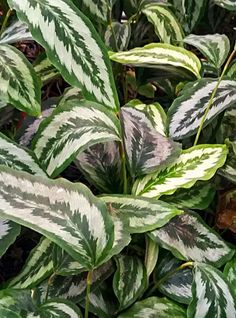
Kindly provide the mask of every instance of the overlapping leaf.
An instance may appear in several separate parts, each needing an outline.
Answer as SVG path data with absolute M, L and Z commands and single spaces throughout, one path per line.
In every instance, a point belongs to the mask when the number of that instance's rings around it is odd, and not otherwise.
M 36 60 L 34 63 L 34 69 L 36 73 L 41 80 L 43 85 L 46 85 L 51 80 L 60 76 L 60 74 L 58 70 L 54 67 L 47 57 L 45 53 L 42 53 Z
M 203 222 L 197 214 L 185 213 L 174 218 L 166 225 L 149 233 L 151 238 L 165 248 L 169 250 L 178 258 L 184 260 L 191 260 L 208 263 L 218 267 L 222 266 L 225 262 L 231 258 L 234 252 L 222 239 Z
M 43 121 L 34 140 L 34 151 L 39 160 L 46 168 L 49 175 L 53 177 L 57 176 L 62 170 L 74 160 L 77 155 L 95 144 L 108 141 L 120 139 L 119 122 L 117 118 L 113 113 L 97 103 L 73 99 L 66 102 L 62 105 L 58 106 L 50 117 Z
M 146 235 L 145 238 L 146 247 L 145 256 L 145 263 L 147 274 L 147 276 L 148 280 L 153 271 L 156 265 L 158 259 L 159 253 L 159 246 L 157 243 L 150 239 L 150 237 Z
M 197 180 L 209 180 L 224 163 L 226 159 L 228 151 L 226 145 L 199 145 L 183 151 L 177 160 L 171 165 L 165 169 L 153 174 L 148 175 L 136 181 L 133 188 L 133 193 L 137 195 L 141 195 L 149 198 L 158 197 L 165 194 L 173 194 L 178 188 L 189 188 L 195 184 Z
M 110 5 L 112 1 L 110 0 L 82 0 L 82 4 L 85 8 L 85 12 L 87 12 L 88 9 L 88 14 L 92 16 L 95 20 L 95 21 L 99 20 L 103 23 L 107 24 L 108 23 L 108 19 L 109 5 Z
M 153 43 L 145 46 L 141 48 L 135 48 L 131 50 L 125 52 L 111 53 L 110 58 L 114 61 L 124 64 L 128 64 L 136 66 L 156 68 L 163 68 L 168 69 L 169 67 L 173 67 L 182 68 L 190 72 L 199 78 L 200 76 L 199 72 L 201 68 L 201 64 L 197 56 L 183 48 L 172 46 L 174 45 L 159 43 Z
M 87 99 L 97 101 L 114 109 L 119 105 L 110 63 L 106 51 L 106 49 L 99 36 L 91 23 L 76 7 L 71 0 L 55 0 L 51 1 L 27 0 L 22 1 L 14 0 L 8 0 L 9 5 L 16 10 L 18 17 L 27 24 L 33 36 L 45 49 L 49 59 L 55 67 L 59 69 L 63 77 L 73 86 L 80 87 Z
M 236 281 L 236 256 L 234 256 L 232 260 L 231 260 L 227 263 L 226 264 L 224 270 L 224 275 L 225 277 L 232 287 L 233 288 L 235 287 Z
M 226 70 L 226 75 L 231 78 L 231 79 L 236 80 L 236 61 L 235 59 L 229 67 L 227 71 Z
M 25 57 L 22 53 L 13 47 L 7 44 L 0 44 L 0 74 L 1 84 L 0 91 L 1 101 L 12 104 L 17 108 L 31 115 L 36 116 L 40 115 L 40 100 L 41 98 L 40 83 L 32 66 Z
M 131 27 L 129 23 L 124 23 L 122 24 L 118 22 L 112 22 L 112 24 L 108 26 L 108 27 L 105 34 L 105 42 L 107 46 L 108 47 L 112 50 L 117 51 L 122 51 L 126 50 L 129 43 L 130 38 L 131 34 Z
M 228 10 L 232 11 L 236 11 L 236 4 L 234 0 L 213 0 L 214 3 L 219 6 Z
M 16 238 L 20 233 L 21 228 L 20 227 L 19 225 L 13 222 L 6 220 L 4 220 L 0 219 L 0 243 L 1 241 L 0 250 L 0 257 L 4 254 L 10 245 L 14 242 Z
M 8 26 L 5 30 L 1 35 L 0 38 L 0 43 L 3 44 L 9 44 L 19 42 L 19 41 L 32 40 L 32 36 L 28 29 L 27 25 L 17 20 L 18 21 L 14 21 L 9 27 Z
M 192 288 L 193 298 L 188 308 L 188 318 L 204 318 L 221 317 L 234 318 L 236 315 L 236 307 L 235 296 L 229 285 L 225 279 L 224 280 L 223 274 L 212 266 L 200 263 L 196 263 L 194 267 L 194 282 Z

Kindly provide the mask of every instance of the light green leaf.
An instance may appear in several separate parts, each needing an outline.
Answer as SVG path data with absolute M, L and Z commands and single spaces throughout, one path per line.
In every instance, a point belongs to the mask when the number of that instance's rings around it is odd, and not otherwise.
M 36 60 L 33 65 L 34 67 L 34 69 L 38 77 L 41 78 L 41 81 L 43 85 L 45 85 L 53 79 L 54 79 L 60 76 L 60 72 L 54 67 L 47 57 L 45 53 L 42 53 Z
M 133 188 L 133 194 L 140 195 L 151 198 L 158 197 L 165 194 L 173 194 L 178 188 L 190 188 L 199 180 L 208 180 L 212 178 L 216 172 L 224 163 L 226 159 L 228 151 L 226 145 L 198 145 L 183 151 L 175 163 L 174 163 L 165 169 L 153 174 L 148 175 L 136 181 Z
M 23 41 L 32 40 L 32 36 L 28 29 L 27 25 L 26 24 L 21 22 L 21 21 L 16 20 L 7 27 L 0 37 L 0 44 L 9 44 L 18 42 Z
M 143 233 L 161 227 L 170 221 L 170 219 L 177 215 L 183 214 L 183 211 L 177 209 L 173 206 L 159 200 L 145 198 L 127 195 L 106 195 L 101 197 L 102 200 L 107 203 L 108 209 L 110 210 L 110 214 L 115 215 L 121 219 L 125 223 L 127 228 L 130 233 Z
M 232 260 L 231 260 L 227 263 L 226 264 L 224 268 L 224 275 L 225 277 L 232 287 L 234 289 L 236 285 L 236 256 L 234 256 Z
M 147 273 L 147 277 L 149 278 L 153 271 L 157 263 L 158 258 L 159 254 L 159 245 L 155 242 L 152 240 L 146 235 L 145 238 L 146 245 L 145 256 L 145 264 Z
M 55 177 L 71 163 L 79 153 L 81 153 L 88 148 L 98 143 L 114 140 L 119 140 L 120 130 L 119 120 L 118 119 L 113 112 L 96 103 L 83 100 L 77 100 L 73 99 L 65 102 L 66 103 L 57 107 L 51 116 L 42 122 L 33 143 L 33 149 L 40 162 L 46 167 L 48 173 L 51 177 Z
M 229 53 L 230 49 L 230 42 L 227 36 L 223 34 L 215 34 L 201 35 L 189 34 L 184 40 L 184 42 L 197 48 L 210 62 L 214 64 L 216 68 L 220 68 L 225 61 Z
M 114 225 L 112 220 L 107 211 L 105 203 L 93 196 L 89 189 L 81 184 L 74 184 L 62 179 L 54 181 L 48 179 L 32 176 L 26 173 L 15 171 L 6 167 L 1 167 L 0 176 L 0 216 L 7 218 L 32 229 L 42 234 L 57 244 L 68 252 L 74 259 L 78 261 L 88 270 L 93 269 L 101 265 L 108 256 L 114 241 Z
M 105 33 L 105 42 L 108 48 L 115 51 L 123 51 L 127 49 L 129 42 L 131 34 L 131 27 L 129 23 L 128 22 L 126 23 L 112 22 L 112 24 L 108 26 L 108 27 Z
M 232 78 L 230 79 L 236 80 L 236 60 L 234 60 L 230 65 L 227 71 L 226 72 L 226 76 Z
M 181 26 L 177 19 L 173 13 L 173 12 L 164 6 L 153 3 L 153 4 L 148 5 L 143 8 L 142 11 L 146 16 L 149 22 L 153 24 L 155 31 L 161 42 L 165 43 L 178 45 L 182 46 L 183 35 L 183 31 Z
M 150 237 L 164 248 L 169 250 L 178 258 L 182 260 L 190 260 L 209 263 L 217 267 L 221 266 L 231 258 L 234 252 L 224 241 L 224 240 L 205 224 L 198 214 L 193 213 L 187 213 L 177 216 L 164 226 L 149 233 Z
M 22 316 L 21 316 L 17 313 L 16 313 L 13 311 L 9 309 L 5 308 L 0 308 L 0 316 L 6 318 L 22 318 Z
M 221 317 L 234 318 L 236 315 L 236 307 L 235 296 L 229 285 L 225 279 L 220 271 L 209 265 L 198 263 L 196 263 L 194 267 L 194 282 L 192 288 L 193 298 L 188 308 L 188 318 L 204 318 Z
M 224 8 L 231 11 L 236 11 L 236 5 L 235 0 L 213 0 L 214 3 L 222 8 Z
M 142 262 L 137 257 L 131 256 L 122 256 L 122 255 L 116 258 L 117 269 L 113 278 L 113 289 L 117 298 L 118 298 L 120 306 L 120 311 L 128 307 L 137 300 L 139 296 L 141 296 L 146 288 L 147 280 L 147 276 L 146 269 Z
M 135 48 L 131 50 L 123 52 L 114 53 L 110 53 L 110 59 L 119 63 L 126 64 L 143 67 L 158 68 L 164 68 L 173 67 L 182 68 L 187 70 L 193 74 L 198 78 L 200 78 L 200 74 L 201 64 L 197 56 L 183 48 L 172 46 L 174 45 L 159 43 L 152 43 L 140 48 Z
M 0 248 L 0 258 L 5 253 L 8 248 L 15 240 L 20 233 L 21 229 L 21 227 L 17 224 L 13 222 L 6 220 L 1 220 L 0 218 L 0 243 L 1 241 Z
M 11 46 L 7 44 L 0 44 L 0 74 L 1 82 L 0 91 L 1 101 L 12 104 L 18 109 L 27 113 L 33 116 L 38 116 L 40 113 L 40 100 L 41 98 L 40 83 L 32 66 L 23 54 L 18 50 Z
M 187 84 L 182 91 L 180 96 L 175 99 L 168 112 L 169 135 L 175 139 L 182 139 L 195 134 L 197 131 L 201 123 L 209 101 L 213 91 L 217 84 L 217 80 L 204 78 L 192 83 Z M 222 80 L 217 91 L 212 104 L 204 122 L 203 128 L 205 127 L 220 113 L 231 106 L 235 105 L 236 91 L 236 81 L 228 80 Z
M 97 101 L 111 108 L 116 109 L 118 105 L 117 93 L 115 87 L 111 65 L 108 58 L 106 48 L 92 24 L 76 7 L 71 0 L 39 0 L 8 0 L 10 7 L 16 10 L 19 19 L 26 23 L 36 41 L 44 47 L 48 57 L 51 62 L 60 72 L 66 81 L 73 86 L 81 88 L 85 97 L 89 100 Z
M 186 318 L 186 314 L 185 310 L 174 302 L 169 300 L 166 298 L 151 297 L 135 303 L 132 307 L 125 312 L 119 315 L 118 318 L 129 318 L 133 317 L 138 318 L 168 318 L 172 317 L 177 318 Z

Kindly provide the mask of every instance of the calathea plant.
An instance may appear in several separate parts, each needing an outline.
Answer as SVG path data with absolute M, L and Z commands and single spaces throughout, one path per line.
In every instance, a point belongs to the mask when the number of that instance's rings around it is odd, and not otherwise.
M 149 317 L 225 317 L 236 317 L 236 303 L 233 285 L 236 279 L 236 261 L 233 247 L 208 225 L 207 212 L 215 196 L 216 188 L 211 181 L 218 171 L 235 183 L 235 153 L 233 127 L 228 125 L 231 118 L 235 118 L 234 110 L 236 91 L 234 48 L 229 56 L 230 42 L 226 35 L 214 34 L 199 36 L 192 33 L 206 8 L 206 3 L 192 1 L 191 14 L 188 6 L 177 1 L 127 1 L 49 0 L 8 0 L 9 10 L 2 24 L 0 42 L 1 108 L 9 104 L 31 116 L 40 116 L 35 119 L 27 119 L 13 140 L 0 133 L 0 252 L 2 256 L 21 233 L 21 228 L 26 227 L 43 235 L 36 247 L 32 250 L 21 271 L 0 286 L 0 316 L 8 318 L 39 317 L 98 317 L 102 318 Z M 40 95 L 46 85 L 61 76 L 70 86 L 59 99 L 50 100 L 41 108 Z M 32 37 L 46 51 L 32 64 L 12 44 Z M 60 176 L 73 164 L 83 177 L 84 182 L 72 182 Z M 234 1 L 221 1 L 226 10 L 236 10 Z M 204 57 L 204 61 L 191 51 L 193 45 Z M 145 36 L 150 32 L 155 41 L 150 44 Z M 16 21 L 8 21 L 12 12 L 16 13 Z M 138 42 L 136 33 L 143 30 Z M 155 90 L 163 91 L 159 98 Z M 183 15 L 183 9 L 190 14 Z M 163 101 L 163 108 L 158 101 Z

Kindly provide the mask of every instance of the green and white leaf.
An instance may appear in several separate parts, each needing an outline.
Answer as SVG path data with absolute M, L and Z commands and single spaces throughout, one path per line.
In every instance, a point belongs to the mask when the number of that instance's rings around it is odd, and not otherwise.
M 231 78 L 232 80 L 236 80 L 236 60 L 234 60 L 230 65 L 227 71 L 226 72 L 226 76 Z
M 173 194 L 178 188 L 190 188 L 199 180 L 208 180 L 212 178 L 216 172 L 224 163 L 226 159 L 228 151 L 226 145 L 198 145 L 183 151 L 177 160 L 171 165 L 165 169 L 153 174 L 148 175 L 136 181 L 133 188 L 133 194 L 140 195 L 151 198 L 158 197 L 165 194 Z
M 178 305 L 174 302 L 169 300 L 166 298 L 151 297 L 135 303 L 132 307 L 125 312 L 119 315 L 118 318 L 129 318 L 133 317 L 138 318 L 156 318 L 154 317 L 163 318 L 168 318 L 172 317 L 179 318 L 186 318 L 186 312 L 184 308 Z
M 184 212 L 171 205 L 160 200 L 150 199 L 128 195 L 106 195 L 100 197 L 107 205 L 111 215 L 114 215 L 120 218 L 126 224 L 127 230 L 131 233 L 144 233 L 163 226 L 169 222 L 174 216 L 182 214 Z
M 184 34 L 181 26 L 173 12 L 166 7 L 162 5 L 159 5 L 154 3 L 144 7 L 142 10 L 142 13 L 145 14 L 149 22 L 153 24 L 156 33 L 160 40 L 160 42 L 182 46 L 182 42 Z
M 173 142 L 172 140 L 162 135 L 152 128 L 152 124 L 142 111 L 140 111 L 132 107 L 122 107 L 121 112 L 121 122 L 123 127 L 125 152 L 128 160 L 128 165 L 130 172 L 133 177 L 138 176 L 156 171 L 156 170 L 167 166 L 174 162 L 179 155 L 181 150 L 181 145 Z
M 236 4 L 234 0 L 213 0 L 214 3 L 222 8 L 224 8 L 231 11 L 236 11 Z
M 112 248 L 114 240 L 114 225 L 112 220 L 107 211 L 105 203 L 93 196 L 89 189 L 81 184 L 74 184 L 62 179 L 59 179 L 55 181 L 30 175 L 26 173 L 16 171 L 6 167 L 1 167 L 0 176 L 0 216 L 16 222 L 32 229 L 42 234 L 65 250 L 84 267 L 88 270 L 96 268 L 100 265 L 108 258 L 109 252 Z
M 21 22 L 21 21 L 16 20 L 6 28 L 4 32 L 1 34 L 0 39 L 0 44 L 10 44 L 15 43 L 21 41 L 32 40 L 32 36 L 28 29 L 27 25 L 26 24 Z
M 122 310 L 128 307 L 138 299 L 143 293 L 146 288 L 147 282 L 147 276 L 146 269 L 144 265 L 139 258 L 132 256 L 126 256 L 122 255 L 116 258 L 117 269 L 114 275 L 113 280 L 113 289 L 115 294 L 119 301 L 120 306 L 119 309 Z
M 10 245 L 14 242 L 21 231 L 21 227 L 17 224 L 14 222 L 9 221 L 0 219 L 0 243 L 1 241 L 0 248 L 0 257 L 4 254 Z
M 46 167 L 48 173 L 51 177 L 55 177 L 69 165 L 76 157 L 78 155 L 91 146 L 103 142 L 116 140 L 120 140 L 120 126 L 119 121 L 115 114 L 103 106 L 96 103 L 83 100 L 74 100 L 76 99 L 65 102 L 65 104 L 58 106 L 50 117 L 43 121 L 34 140 L 33 147 L 35 153 L 42 165 Z
M 118 105 L 118 100 L 111 67 L 105 46 L 96 31 L 92 24 L 77 8 L 71 0 L 55 0 L 51 1 L 25 0 L 20 1 L 16 0 L 8 0 L 10 7 L 16 10 L 19 19 L 27 24 L 32 35 L 36 40 L 40 44 L 45 48 L 48 57 L 50 61 L 60 72 L 66 81 L 72 86 L 81 88 L 85 97 L 89 100 L 97 101 L 111 108 L 116 109 Z
M 60 72 L 54 67 L 47 57 L 45 53 L 42 53 L 36 60 L 33 65 L 34 67 L 34 69 L 37 75 L 41 80 L 42 84 L 45 85 L 52 80 L 60 76 Z
M 85 8 L 84 7 L 84 12 L 88 12 L 88 15 L 91 15 L 95 21 L 100 20 L 102 23 L 107 24 L 108 22 L 108 18 L 109 8 L 108 4 L 110 4 L 111 0 L 81 0 L 82 4 Z
M 187 84 L 184 88 L 179 98 L 176 98 L 169 109 L 167 117 L 168 115 L 169 134 L 175 139 L 182 139 L 195 134 L 197 131 L 201 123 L 209 101 L 213 91 L 217 84 L 217 80 L 204 78 L 192 83 Z M 205 127 L 220 113 L 231 106 L 235 105 L 236 91 L 236 81 L 228 80 L 222 80 L 217 91 L 212 104 L 204 122 L 203 128 Z
M 224 240 L 205 224 L 201 218 L 196 214 L 185 213 L 174 218 L 166 225 L 149 233 L 150 237 L 166 249 L 170 250 L 174 256 L 182 260 L 190 260 L 212 264 L 216 267 L 220 267 L 226 263 L 232 256 L 234 252 L 224 241 Z
M 145 254 L 145 263 L 147 274 L 147 278 L 148 280 L 153 271 L 156 266 L 158 260 L 159 252 L 159 246 L 157 243 L 150 239 L 150 237 L 146 235 L 145 238 L 146 247 Z
M 1 317 L 10 318 L 22 318 L 22 316 L 7 308 L 0 308 L 0 315 Z
M 42 281 L 48 277 L 53 273 L 53 269 L 52 252 L 54 244 L 49 239 L 43 238 L 35 248 L 31 252 L 21 272 L 12 279 L 6 284 L 7 288 L 22 289 L 30 289 L 38 285 Z
M 143 67 L 156 68 L 166 68 L 171 67 L 182 68 L 187 70 L 193 74 L 198 78 L 200 78 L 200 74 L 201 64 L 199 58 L 191 52 L 183 48 L 172 46 L 174 45 L 159 43 L 152 43 L 140 48 L 135 48 L 131 50 L 123 52 L 114 53 L 110 53 L 110 59 L 119 63 L 126 64 Z
M 127 49 L 130 40 L 131 34 L 131 26 L 128 22 L 123 24 L 115 21 L 110 24 L 112 25 L 108 25 L 107 29 L 105 33 L 105 43 L 107 47 L 114 51 L 123 51 Z
M 60 99 L 58 105 L 62 105 L 69 101 L 70 100 L 76 99 L 78 102 L 78 99 L 83 99 L 83 97 L 80 89 L 75 87 L 69 87 L 64 90 L 63 94 Z
M 32 66 L 23 54 L 18 50 L 11 46 L 7 44 L 0 44 L 0 74 L 1 84 L 0 91 L 1 101 L 12 104 L 18 109 L 27 113 L 33 116 L 38 116 L 40 113 L 40 108 L 41 90 L 40 83 Z
M 226 35 L 222 34 L 215 34 L 201 35 L 189 34 L 184 40 L 184 42 L 197 48 L 211 63 L 215 65 L 216 68 L 220 68 L 222 66 L 226 59 L 229 53 L 230 49 L 230 43 L 229 39 Z
M 224 272 L 223 272 L 225 277 L 232 287 L 233 288 L 235 288 L 236 280 L 236 256 L 234 256 L 232 260 L 231 260 L 227 263 L 226 264 L 224 268 Z
M 188 308 L 188 318 L 204 318 L 221 317 L 234 318 L 236 315 L 236 307 L 235 296 L 228 283 L 221 272 L 212 266 L 200 263 L 196 263 L 194 267 L 194 280 L 192 288 L 193 297 L 191 302 Z

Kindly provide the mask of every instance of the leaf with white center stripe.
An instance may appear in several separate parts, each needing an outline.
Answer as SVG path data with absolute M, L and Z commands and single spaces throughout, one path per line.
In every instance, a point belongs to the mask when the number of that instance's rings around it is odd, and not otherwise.
M 119 309 L 122 310 L 128 307 L 138 299 L 142 295 L 146 288 L 147 282 L 147 276 L 146 269 L 144 265 L 139 258 L 132 256 L 126 256 L 122 255 L 116 258 L 117 269 L 113 278 L 113 289 L 117 298 L 118 298 L 120 306 Z
M 175 217 L 166 225 L 149 233 L 150 237 L 164 248 L 169 250 L 178 258 L 182 260 L 191 260 L 209 263 L 217 267 L 219 267 L 226 263 L 232 256 L 234 252 L 224 241 L 224 240 L 205 224 L 198 214 L 193 213 L 186 213 Z
M 14 169 L 23 171 L 27 172 L 31 174 L 42 176 L 46 176 L 45 172 L 42 170 L 38 164 L 34 154 L 29 150 L 23 148 L 8 138 L 4 135 L 0 133 L 0 165 L 5 165 L 14 168 Z
M 53 79 L 54 79 L 60 76 L 60 74 L 58 70 L 54 67 L 48 59 L 45 53 L 42 53 L 36 60 L 33 65 L 36 73 L 41 80 L 42 84 L 45 85 Z
M 140 195 L 151 198 L 160 196 L 166 194 L 173 194 L 178 188 L 190 188 L 199 180 L 207 180 L 211 179 L 219 168 L 224 165 L 228 152 L 226 145 L 198 145 L 183 151 L 177 160 L 171 165 L 165 169 L 161 170 L 156 173 L 148 175 L 136 181 L 133 188 L 133 194 Z
M 5 30 L 1 35 L 0 38 L 0 44 L 8 44 L 15 43 L 21 41 L 32 40 L 32 36 L 28 29 L 27 25 L 17 20 L 18 21 L 14 21 L 9 27 L 8 26 Z
M 73 86 L 81 88 L 85 97 L 89 100 L 97 101 L 115 110 L 118 106 L 118 99 L 113 77 L 112 71 L 105 46 L 96 31 L 92 24 L 76 7 L 71 0 L 41 0 L 43 1 L 35 0 L 8 0 L 9 6 L 16 10 L 18 17 L 27 24 L 33 36 L 45 49 L 48 57 L 51 62 L 60 72 L 66 81 Z
M 86 15 L 92 16 L 92 18 L 96 21 L 98 20 L 106 25 L 108 22 L 109 6 L 112 1 L 110 0 L 82 0 L 81 2 L 83 10 L 83 12 L 86 12 Z
M 110 59 L 119 63 L 126 64 L 143 67 L 158 68 L 162 69 L 163 68 L 173 67 L 185 69 L 192 73 L 198 78 L 200 78 L 200 74 L 201 64 L 199 58 L 191 52 L 183 48 L 172 46 L 174 45 L 159 43 L 153 43 L 145 46 L 141 48 L 135 48 L 131 50 L 123 52 L 114 53 L 110 53 Z
M 40 242 L 31 252 L 21 272 L 12 279 L 6 284 L 7 288 L 22 289 L 27 289 L 32 288 L 38 285 L 42 281 L 51 275 L 53 271 L 52 250 L 54 245 L 50 240 L 43 238 Z
M 1 220 L 0 218 L 0 243 L 1 241 L 0 248 L 0 257 L 5 253 L 8 248 L 15 240 L 20 233 L 21 227 L 17 224 L 13 222 L 6 220 Z
M 149 22 L 153 24 L 155 31 L 161 42 L 166 43 L 178 45 L 182 46 L 183 34 L 184 36 L 183 31 L 181 26 L 176 17 L 171 10 L 162 5 L 155 4 L 151 4 L 146 6 L 142 9 L 142 11 L 146 16 Z
M 115 114 L 103 106 L 96 103 L 83 100 L 69 100 L 57 107 L 51 116 L 42 122 L 33 143 L 33 149 L 40 162 L 46 167 L 48 173 L 51 177 L 55 177 L 69 165 L 76 157 L 80 153 L 81 153 L 88 148 L 98 143 L 120 139 L 120 124 L 118 119 Z
M 188 307 L 187 314 L 188 318 L 206 318 L 219 317 L 236 318 L 236 305 L 235 296 L 228 283 L 221 272 L 212 266 L 201 263 L 196 263 L 194 267 L 194 282 L 192 288 L 192 292 L 193 296 L 192 301 Z
M 213 0 L 214 3 L 219 6 L 228 10 L 232 11 L 236 11 L 236 5 L 235 0 Z
M 33 116 L 38 116 L 40 113 L 40 104 L 41 92 L 40 83 L 33 68 L 33 67 L 23 54 L 18 50 L 11 46 L 7 44 L 0 44 L 0 77 L 1 81 L 0 92 L 1 100 L 4 102 L 9 103 L 13 105 L 18 109 L 23 111 Z
M 60 99 L 58 105 L 58 106 L 63 104 L 70 100 L 76 99 L 78 102 L 78 99 L 83 99 L 83 97 L 80 89 L 75 87 L 69 87 L 64 90 L 63 94 Z
M 105 33 L 105 42 L 108 48 L 115 51 L 123 51 L 127 49 L 129 42 L 131 34 L 131 27 L 129 23 L 128 22 L 126 23 L 112 22 L 112 24 L 108 26 L 108 27 Z
M 100 197 L 107 205 L 111 215 L 117 215 L 125 223 L 127 228 L 130 233 L 143 233 L 161 227 L 170 221 L 170 219 L 177 215 L 183 214 L 183 211 L 179 210 L 173 206 L 160 200 L 150 199 L 128 195 L 106 195 Z
M 229 53 L 230 49 L 230 42 L 227 36 L 223 34 L 215 34 L 201 35 L 189 34 L 184 40 L 184 42 L 197 48 L 208 60 L 214 64 L 216 68 L 220 68 L 225 61 Z
M 185 309 L 178 305 L 174 302 L 169 300 L 166 298 L 151 297 L 135 303 L 132 307 L 125 312 L 119 315 L 118 318 L 129 318 L 133 317 L 138 318 L 157 318 L 155 317 L 162 318 L 168 318 L 172 317 L 177 318 L 186 318 L 186 313 Z
M 168 112 L 168 123 L 170 136 L 178 140 L 194 135 L 197 131 L 201 123 L 209 101 L 213 91 L 217 84 L 217 80 L 204 78 L 192 83 L 187 84 L 182 91 L 180 96 L 175 99 Z M 227 108 L 235 104 L 236 92 L 236 81 L 228 80 L 222 80 L 217 91 L 212 104 L 204 122 L 203 128 L 205 127 L 219 114 Z
M 232 287 L 233 288 L 235 288 L 236 280 L 236 256 L 234 256 L 232 260 L 231 260 L 227 263 L 226 264 L 224 270 L 224 275 L 225 277 Z
M 112 249 L 109 254 L 109 258 L 108 259 L 112 256 L 119 254 L 124 248 L 124 247 L 128 246 L 131 240 L 131 237 L 129 231 L 127 231 L 126 225 L 124 221 L 120 218 L 113 215 L 112 214 L 112 218 L 114 225 L 114 240 Z
M 236 184 L 236 161 L 235 154 L 230 152 L 227 158 L 226 164 L 218 171 L 218 174 L 225 178 L 231 182 L 235 184 Z
M 152 126 L 152 124 L 142 111 L 136 109 L 131 107 L 122 107 L 121 112 L 121 122 L 123 127 L 125 151 L 128 162 L 128 166 L 132 177 L 149 173 L 151 173 L 174 162 L 179 155 L 181 150 L 181 145 L 174 142 L 171 139 L 164 136 L 157 132 Z
M 59 179 L 55 181 L 30 175 L 26 173 L 16 171 L 6 167 L 1 167 L 0 172 L 0 215 L 32 229 L 42 234 L 57 244 L 68 252 L 74 259 L 78 261 L 88 270 L 93 269 L 101 265 L 108 256 L 114 241 L 114 224 L 108 213 L 105 203 L 93 196 L 89 189 L 81 184 L 73 184 L 63 179 Z

